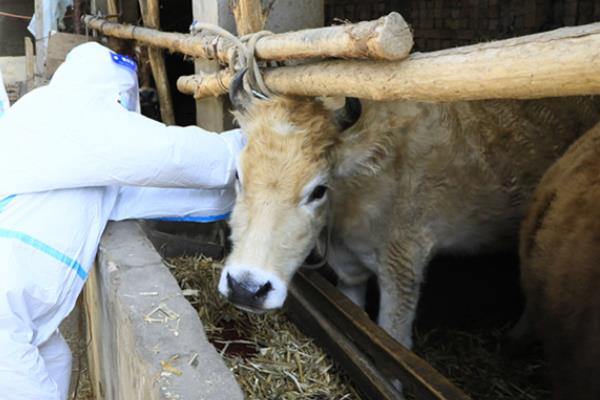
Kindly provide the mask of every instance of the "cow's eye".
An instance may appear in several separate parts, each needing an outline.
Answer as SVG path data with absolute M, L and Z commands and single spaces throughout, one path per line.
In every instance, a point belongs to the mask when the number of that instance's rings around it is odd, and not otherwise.
M 308 199 L 308 202 L 312 202 L 320 199 L 323 198 L 327 191 L 327 187 L 323 185 L 317 185 L 313 190 L 310 195 Z

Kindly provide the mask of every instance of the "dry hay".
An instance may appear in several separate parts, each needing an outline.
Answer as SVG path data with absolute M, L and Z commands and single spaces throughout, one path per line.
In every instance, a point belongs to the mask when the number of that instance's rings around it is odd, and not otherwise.
M 237 310 L 218 294 L 216 290 L 222 266 L 221 262 L 202 257 L 181 257 L 169 260 L 168 264 L 191 304 L 197 309 L 208 337 L 236 377 L 248 399 L 272 399 L 293 400 L 297 399 L 318 400 L 342 400 L 359 399 L 358 395 L 332 359 L 308 337 L 301 333 L 295 325 L 288 320 L 282 312 L 274 312 L 257 315 Z
M 248 399 L 355 399 L 359 397 L 331 359 L 310 339 L 304 335 L 280 312 L 257 315 L 237 310 L 220 297 L 216 289 L 222 265 L 207 258 L 181 257 L 171 260 L 170 266 L 188 299 L 198 310 L 208 336 L 236 376 Z M 549 398 L 550 394 L 541 378 L 544 369 L 543 358 L 539 351 L 518 360 L 510 360 L 500 345 L 508 326 L 499 325 L 468 330 L 441 328 L 426 331 L 416 330 L 414 351 L 475 400 L 540 400 Z M 415 398 L 408 394 L 408 399 Z

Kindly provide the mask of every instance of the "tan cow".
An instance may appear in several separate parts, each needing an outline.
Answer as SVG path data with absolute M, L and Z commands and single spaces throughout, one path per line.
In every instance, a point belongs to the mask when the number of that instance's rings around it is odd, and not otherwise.
M 522 227 L 520 240 L 521 274 L 527 305 L 525 313 L 512 335 L 520 335 L 534 333 L 541 339 L 549 360 L 552 374 L 553 396 L 554 400 L 600 400 L 600 123 L 579 139 L 545 175 L 536 190 Z
M 328 225 L 328 241 L 321 236 L 321 248 L 327 247 L 327 260 L 339 275 L 342 289 L 359 304 L 364 302 L 364 286 L 372 272 L 377 275 L 381 291 L 379 324 L 405 345 L 411 347 L 411 329 L 426 265 L 434 254 L 445 251 L 475 251 L 507 244 L 516 239 L 523 205 L 546 168 L 586 129 L 599 119 L 598 104 L 589 99 L 577 98 L 530 101 L 491 101 L 432 104 L 408 102 L 363 102 L 347 101 L 344 109 L 333 112 L 317 99 L 278 97 L 265 100 L 242 98 L 233 85 L 239 110 L 236 117 L 249 138 L 239 165 L 238 196 L 231 219 L 233 251 L 227 259 L 218 290 L 237 306 L 256 312 L 282 307 L 292 276 L 315 245 L 323 228 Z

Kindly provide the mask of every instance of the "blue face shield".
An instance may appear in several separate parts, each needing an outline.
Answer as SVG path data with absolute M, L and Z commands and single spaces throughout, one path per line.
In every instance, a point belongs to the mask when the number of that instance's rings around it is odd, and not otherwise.
M 133 85 L 128 87 L 122 87 L 119 93 L 119 103 L 129 111 L 140 112 L 139 92 L 137 74 L 137 66 L 134 60 L 128 57 L 112 52 L 110 53 L 112 61 L 122 70 L 131 76 L 130 82 L 133 82 Z

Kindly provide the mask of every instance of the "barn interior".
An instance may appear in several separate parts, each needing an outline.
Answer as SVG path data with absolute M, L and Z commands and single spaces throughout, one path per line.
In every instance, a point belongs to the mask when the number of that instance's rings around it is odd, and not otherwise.
M 544 364 L 539 347 L 535 347 L 516 361 L 508 359 L 504 345 L 504 335 L 519 317 L 524 305 L 520 289 L 517 241 L 500 245 L 506 250 L 474 254 L 438 255 L 429 266 L 418 311 L 416 331 L 416 352 L 475 399 L 541 399 L 549 397 L 549 384 L 544 374 Z M 415 44 L 413 51 L 426 52 L 542 32 L 562 27 L 580 25 L 600 21 L 600 1 L 595 0 L 346 0 L 323 0 L 323 26 L 350 21 L 374 20 L 393 11 L 399 12 L 412 28 Z M 194 73 L 194 61 L 180 54 L 164 52 L 176 123 L 183 126 L 195 124 L 202 109 L 192 97 L 178 92 L 176 82 L 178 77 Z M 161 31 L 188 33 L 193 16 L 194 3 L 203 1 L 160 0 Z M 0 38 L 13 38 L 0 41 L 0 56 L 23 56 L 22 37 L 26 35 L 27 21 L 11 19 L 0 23 Z M 181 234 L 189 237 L 206 237 L 206 226 L 189 223 L 161 223 L 157 228 L 164 232 Z M 120 6 L 121 21 L 142 25 L 138 2 L 121 0 Z M 19 14 L 30 15 L 34 12 L 34 0 L 0 0 L 0 10 L 6 9 Z M 377 316 L 378 293 L 376 280 L 372 279 L 369 289 L 368 313 L 373 318 Z M 150 97 L 142 109 L 147 116 L 160 120 L 160 112 L 156 97 Z M 89 13 L 92 9 L 107 10 L 107 0 L 81 0 L 80 7 Z M 235 125 L 227 114 L 222 122 L 225 129 Z M 75 25 L 68 22 L 65 31 L 75 32 Z M 73 10 L 69 9 L 65 21 L 73 21 Z M 266 4 L 293 0 L 262 0 Z M 227 229 L 221 224 L 215 224 L 214 230 Z

